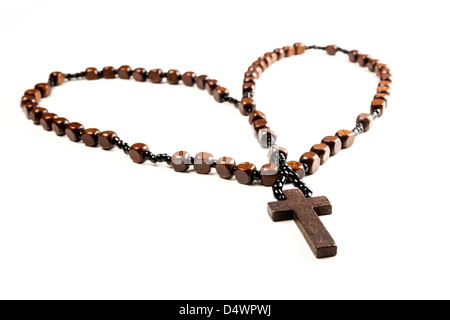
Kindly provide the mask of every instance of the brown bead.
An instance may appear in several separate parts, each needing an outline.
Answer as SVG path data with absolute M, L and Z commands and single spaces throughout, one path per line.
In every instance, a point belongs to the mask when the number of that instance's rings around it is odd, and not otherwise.
M 262 128 L 258 130 L 258 134 L 257 138 L 259 143 L 262 148 L 268 148 L 272 145 L 276 143 L 277 137 L 276 133 L 272 130 L 268 128 Z
M 268 163 L 268 164 L 263 165 L 260 170 L 261 181 L 264 186 L 271 186 L 274 184 L 278 177 L 278 166 L 272 163 Z
M 86 79 L 89 80 L 95 80 L 99 79 L 98 69 L 91 67 L 88 68 L 87 67 L 85 71 L 86 75 Z
M 214 99 L 218 102 L 221 103 L 225 101 L 224 98 L 228 96 L 229 96 L 229 90 L 224 87 L 219 87 L 221 86 L 214 88 L 213 95 Z
M 173 85 L 178 84 L 181 79 L 181 74 L 178 70 L 174 69 L 170 69 L 167 73 L 166 78 L 168 83 Z
M 377 93 L 374 95 L 374 99 L 381 99 L 385 101 L 386 103 L 386 109 L 387 107 L 387 102 L 389 95 L 388 93 Z
M 54 113 L 46 113 L 44 114 L 43 114 L 40 120 L 40 123 L 43 128 L 47 131 L 51 131 L 52 129 L 52 124 L 55 119 L 59 117 Z
M 250 77 L 256 79 L 260 78 L 259 77 L 257 73 L 253 71 L 246 71 L 244 75 L 244 78 L 248 78 Z
M 390 74 L 391 70 L 386 66 L 381 66 L 383 67 L 378 68 L 377 76 L 380 76 L 384 74 Z
M 217 80 L 213 79 L 208 79 L 210 80 L 206 80 L 205 85 L 205 87 L 208 93 L 212 95 L 215 88 L 221 85 L 219 83 Z
M 390 93 L 390 88 L 391 87 L 387 86 L 383 85 L 385 86 L 378 86 L 377 91 L 377 93 L 383 93 L 389 95 Z
M 270 147 L 268 151 L 268 161 L 272 163 L 278 161 L 280 153 L 284 154 L 285 158 L 287 158 L 288 152 L 286 149 L 277 145 L 274 145 Z
M 263 128 L 268 128 L 268 122 L 264 119 L 260 119 L 253 121 L 252 126 L 253 124 L 253 128 L 256 134 L 258 134 L 259 130 Z
M 195 84 L 196 76 L 195 72 L 186 72 L 182 75 L 181 79 L 184 84 L 184 85 L 192 87 Z
M 191 158 L 189 153 L 185 151 L 179 151 L 175 153 L 174 153 L 171 158 L 171 165 L 174 170 L 178 172 L 183 172 L 187 171 L 191 162 Z
M 100 134 L 100 130 L 99 130 L 95 128 L 89 128 L 85 130 L 84 131 L 81 138 L 85 145 L 89 147 L 96 147 L 98 143 L 98 138 Z
M 317 144 L 313 145 L 310 151 L 315 153 L 319 156 L 320 160 L 320 164 L 323 165 L 329 159 L 331 151 L 328 145 L 321 143 L 322 144 Z
M 244 162 L 239 164 L 236 168 L 235 175 L 237 181 L 242 184 L 252 184 L 254 180 L 254 179 L 253 175 L 256 170 L 256 168 L 254 164 L 248 162 Z
M 65 135 L 65 131 L 68 125 L 69 125 L 69 121 L 65 118 L 61 117 L 62 118 L 57 118 L 53 120 L 52 126 L 52 130 L 57 134 L 55 135 L 61 136 Z
M 301 156 L 299 161 L 303 164 L 306 165 L 307 169 L 306 174 L 312 174 L 316 172 L 319 169 L 320 165 L 320 158 L 316 153 L 312 152 L 306 152 Z
M 355 138 L 355 133 L 351 131 L 347 130 L 338 130 L 335 135 L 341 140 L 343 149 L 351 147 L 353 145 Z
M 277 56 L 275 52 L 275 54 L 272 52 L 266 52 L 263 57 L 261 58 L 265 60 L 268 66 L 270 66 L 277 61 L 278 57 Z
M 129 155 L 133 162 L 140 164 L 144 163 L 146 160 L 144 157 L 144 153 L 147 151 L 149 151 L 149 147 L 145 144 L 141 143 L 134 143 L 130 148 Z
M 252 67 L 253 65 L 255 66 L 259 66 L 264 72 L 268 67 L 267 63 L 263 58 L 262 60 L 261 58 L 256 61 L 252 63 Z
M 65 133 L 71 141 L 77 142 L 80 141 L 82 135 L 84 131 L 84 126 L 77 122 L 72 122 L 70 123 L 69 123 L 65 130 Z
M 301 163 L 297 161 L 289 161 L 285 163 L 287 164 L 287 165 L 292 168 L 292 169 L 298 176 L 301 180 L 304 177 L 305 173 L 305 169 L 302 163 Z
M 362 113 L 360 114 L 359 114 L 356 120 L 356 125 L 361 124 L 363 127 L 364 132 L 365 132 L 369 131 L 372 126 L 374 119 L 372 115 L 367 113 Z
M 328 145 L 330 149 L 330 155 L 333 156 L 337 154 L 342 148 L 342 143 L 339 137 L 335 136 L 327 136 L 322 139 L 321 143 Z
M 207 81 L 211 79 L 206 75 L 201 75 L 195 78 L 195 82 L 198 88 L 202 90 L 206 89 L 205 88 L 206 82 Z
M 111 66 L 107 66 L 102 69 L 102 74 L 103 78 L 108 79 L 114 79 L 116 74 L 115 68 Z
M 263 71 L 263 70 L 260 66 L 256 65 L 253 65 L 248 68 L 249 73 L 250 72 L 256 72 L 258 78 L 262 75 Z
M 30 115 L 33 108 L 38 107 L 40 106 L 35 102 L 28 101 L 30 102 L 25 103 L 23 107 L 23 110 L 27 119 L 30 119 Z
M 256 78 L 252 77 L 245 77 L 243 83 L 250 83 L 255 84 L 255 82 Z
M 293 46 L 284 46 L 283 49 L 285 51 L 285 55 L 286 57 L 290 57 L 294 55 L 295 55 L 295 47 Z
M 54 86 L 58 86 L 62 85 L 65 81 L 65 76 L 62 72 L 56 71 L 58 72 L 52 72 L 49 76 L 49 80 L 53 82 Z
M 147 72 L 145 68 L 137 68 L 133 71 L 132 75 L 135 80 L 139 82 L 145 82 L 147 78 Z
M 327 54 L 331 55 L 335 55 L 336 54 L 338 50 L 338 46 L 336 45 L 329 45 L 325 47 Z
M 163 75 L 163 71 L 160 69 L 153 69 L 148 72 L 148 79 L 153 83 L 159 83 L 162 81 Z
M 359 65 L 363 67 L 365 67 L 370 59 L 371 59 L 369 55 L 365 54 L 361 54 L 360 56 L 359 54 L 358 61 L 357 59 Z
M 242 91 L 244 96 L 253 96 L 253 93 L 256 87 L 254 83 L 244 83 L 243 86 L 243 91 Z
M 21 109 L 22 108 L 28 103 L 32 103 L 37 104 L 38 101 L 34 98 L 31 96 L 30 96 L 24 95 L 26 96 L 22 96 L 20 104 Z
M 379 60 L 377 59 L 370 59 L 367 64 L 367 66 L 369 70 L 369 71 L 374 72 L 375 72 L 375 67 L 378 62 L 379 64 Z
M 281 60 L 281 59 L 285 58 L 286 54 L 285 50 L 281 48 L 278 48 L 274 50 L 274 53 L 278 54 L 277 55 L 277 60 Z
M 294 44 L 295 52 L 296 55 L 300 55 L 304 53 L 306 49 L 306 46 L 302 43 L 299 42 Z
M 266 115 L 261 111 L 257 110 L 254 110 L 250 112 L 249 119 L 249 123 L 252 124 L 253 124 L 254 121 L 262 119 L 266 119 Z
M 382 69 L 387 67 L 387 65 L 383 63 L 380 62 L 376 64 L 375 67 L 375 71 L 377 76 L 381 75 L 380 74 L 380 70 L 382 70 Z
M 131 67 L 127 65 L 120 66 L 117 72 L 119 78 L 124 79 L 130 79 L 131 75 L 132 75 L 132 71 Z
M 35 89 L 39 90 L 41 92 L 41 96 L 44 97 L 48 97 L 51 93 L 51 86 L 47 83 L 40 83 L 35 85 Z
M 372 113 L 377 110 L 379 110 L 379 116 L 382 116 L 386 107 L 386 101 L 382 99 L 373 99 L 371 105 L 371 113 Z
M 40 91 L 36 89 L 29 89 L 24 92 L 24 96 L 31 97 L 36 101 L 34 102 L 39 102 L 41 100 L 42 96 Z
M 37 106 L 35 106 L 31 111 L 29 114 L 30 119 L 35 123 L 33 124 L 39 125 L 41 119 L 44 114 L 48 113 L 48 110 L 44 108 Z
M 251 98 L 244 98 L 239 102 L 238 107 L 238 108 L 241 114 L 245 116 L 249 115 L 256 107 L 256 106 L 253 99 Z
M 391 82 L 392 81 L 391 79 L 392 75 L 390 74 L 382 74 L 379 76 L 380 80 L 385 81 Z
M 352 62 L 357 62 L 360 54 L 358 50 L 352 50 L 348 52 L 349 61 Z
M 390 87 L 391 83 L 391 81 L 390 81 L 383 80 L 379 81 L 378 85 L 379 87 L 384 86 Z
M 230 157 L 221 157 L 221 158 L 217 160 L 215 169 L 219 176 L 224 179 L 228 179 L 232 178 L 233 174 L 233 168 L 235 167 L 236 163 L 234 159 Z
M 211 168 L 211 164 L 214 162 L 212 154 L 205 152 L 201 152 L 197 154 L 196 154 L 194 158 L 194 169 L 197 173 L 202 174 L 207 174 L 210 172 Z
M 98 137 L 98 144 L 101 146 L 103 150 L 109 150 L 113 148 L 114 148 L 113 140 L 117 138 L 118 137 L 117 134 L 113 131 L 104 131 L 100 133 Z

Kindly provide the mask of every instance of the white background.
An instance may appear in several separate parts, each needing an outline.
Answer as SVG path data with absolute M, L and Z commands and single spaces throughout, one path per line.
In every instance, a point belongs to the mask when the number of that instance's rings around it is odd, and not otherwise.
M 450 211 L 448 207 L 448 164 L 449 74 L 448 9 L 445 1 L 257 1 L 155 1 L 1 1 L 0 6 L 1 89 L 0 299 L 438 299 L 449 298 Z M 316 260 L 293 221 L 273 223 L 266 213 L 267 202 L 273 201 L 270 188 L 243 185 L 217 178 L 217 174 L 174 173 L 168 166 L 136 165 L 118 150 L 107 152 L 59 137 L 26 120 L 17 103 L 25 90 L 47 80 L 50 71 L 78 72 L 90 67 L 128 64 L 134 67 L 191 70 L 217 79 L 239 99 L 243 75 L 250 63 L 265 52 L 296 42 L 319 45 L 336 44 L 347 49 L 358 49 L 388 64 L 395 76 L 388 108 L 369 133 L 359 136 L 353 147 L 330 159 L 317 173 L 304 179 L 317 195 L 327 195 L 333 205 L 333 215 L 321 218 L 340 248 L 337 258 Z M 201 151 L 264 165 L 267 152 L 258 146 L 246 119 L 229 104 L 218 104 L 205 92 L 193 88 L 118 80 L 102 80 L 94 82 L 80 81 L 59 86 L 41 105 L 49 110 L 90 127 L 116 131 L 127 143 L 146 142 L 154 153 L 188 150 L 192 155 Z M 273 129 L 278 132 L 279 144 L 289 149 L 289 159 L 296 160 L 315 143 L 341 129 L 352 129 L 357 114 L 367 112 L 378 81 L 374 74 L 349 62 L 343 54 L 332 57 L 317 51 L 279 61 L 257 81 L 256 107 L 265 112 Z

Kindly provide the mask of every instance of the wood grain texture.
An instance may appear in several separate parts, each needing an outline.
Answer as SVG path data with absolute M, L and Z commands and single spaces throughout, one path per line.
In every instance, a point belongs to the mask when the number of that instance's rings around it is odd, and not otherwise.
M 274 222 L 293 219 L 303 235 L 311 249 L 317 258 L 331 257 L 337 255 L 337 247 L 333 239 L 320 220 L 319 216 L 332 214 L 332 207 L 327 198 L 323 196 L 319 197 L 306 198 L 300 190 L 296 189 L 284 190 L 283 192 L 287 200 L 272 202 L 268 203 L 268 213 Z

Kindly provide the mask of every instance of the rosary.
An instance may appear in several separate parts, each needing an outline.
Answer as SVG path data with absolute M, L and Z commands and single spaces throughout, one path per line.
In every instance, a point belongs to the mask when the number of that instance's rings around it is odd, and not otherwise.
M 229 91 L 216 80 L 204 75 L 197 76 L 194 72 L 181 73 L 173 69 L 165 72 L 160 69 L 153 69 L 147 72 L 144 68 L 133 69 L 126 65 L 116 69 L 110 66 L 105 67 L 100 71 L 89 66 L 84 72 L 69 74 L 54 71 L 50 74 L 48 82 L 35 85 L 34 89 L 26 90 L 20 104 L 27 118 L 48 131 L 53 131 L 59 136 L 66 136 L 73 142 L 83 141 L 86 146 L 91 147 L 99 146 L 105 150 L 110 150 L 117 146 L 136 163 L 141 164 L 148 160 L 154 163 L 165 163 L 170 166 L 177 172 L 185 172 L 191 168 L 199 174 L 208 174 L 214 168 L 219 177 L 225 179 L 235 178 L 238 183 L 250 185 L 256 182 L 271 187 L 276 201 L 268 203 L 268 213 L 273 221 L 294 220 L 314 254 L 318 259 L 337 255 L 337 247 L 333 239 L 320 220 L 319 216 L 332 214 L 332 206 L 325 196 L 312 197 L 312 192 L 301 179 L 306 175 L 314 174 L 330 157 L 335 155 L 341 150 L 352 146 L 356 136 L 370 129 L 374 120 L 383 115 L 390 92 L 391 76 L 390 69 L 378 60 L 356 50 L 349 51 L 334 45 L 322 46 L 306 46 L 300 42 L 266 53 L 253 62 L 245 73 L 243 83 L 243 96 L 240 101 L 230 96 Z M 137 143 L 130 145 L 122 140 L 114 131 L 101 131 L 95 128 L 86 128 L 80 123 L 74 122 L 50 112 L 38 104 L 42 98 L 48 97 L 55 86 L 61 85 L 66 81 L 82 79 L 93 80 L 102 79 L 113 79 L 117 77 L 123 79 L 134 78 L 136 81 L 158 83 L 165 81 L 172 85 L 183 84 L 190 87 L 195 85 L 201 90 L 206 90 L 219 103 L 227 102 L 233 104 L 243 116 L 248 116 L 248 120 L 261 147 L 268 149 L 268 163 L 262 166 L 259 171 L 250 161 L 237 164 L 233 158 L 226 156 L 216 159 L 210 153 L 200 152 L 193 157 L 186 151 L 178 151 L 171 156 L 165 153 L 153 154 L 145 143 Z M 325 51 L 329 55 L 334 55 L 339 52 L 348 55 L 349 61 L 367 68 L 378 76 L 380 80 L 370 106 L 370 113 L 362 113 L 358 115 L 355 127 L 351 130 L 339 130 L 332 136 L 325 136 L 319 144 L 313 145 L 310 150 L 302 154 L 298 161 L 287 161 L 288 151 L 276 144 L 277 135 L 269 126 L 265 114 L 256 108 L 254 94 L 256 87 L 256 81 L 268 67 L 277 61 L 315 49 Z M 292 183 L 293 189 L 283 190 L 285 183 Z

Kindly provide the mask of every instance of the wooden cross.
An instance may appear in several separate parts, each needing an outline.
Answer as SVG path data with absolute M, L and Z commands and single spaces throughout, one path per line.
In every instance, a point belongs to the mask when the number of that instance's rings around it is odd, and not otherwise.
M 268 213 L 274 222 L 293 219 L 304 236 L 313 253 L 319 258 L 331 257 L 337 255 L 337 247 L 333 239 L 324 226 L 318 216 L 332 214 L 332 209 L 331 204 L 325 196 L 306 198 L 299 189 L 283 190 L 286 200 L 272 202 L 268 203 Z

